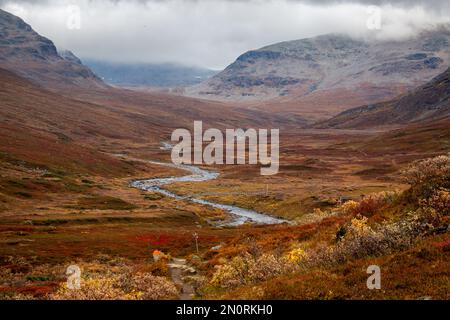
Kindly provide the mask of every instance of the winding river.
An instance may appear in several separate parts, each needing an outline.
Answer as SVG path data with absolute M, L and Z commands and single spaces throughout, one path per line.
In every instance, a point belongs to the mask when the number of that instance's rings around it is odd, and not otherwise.
M 158 162 L 152 161 L 148 161 L 148 163 L 169 167 L 180 169 L 189 172 L 189 174 L 184 176 L 175 176 L 163 178 L 159 178 L 142 180 L 138 180 L 131 182 L 131 186 L 142 190 L 156 192 L 169 197 L 181 200 L 186 200 L 195 203 L 208 206 L 226 211 L 232 216 L 232 220 L 223 223 L 218 226 L 238 226 L 248 222 L 259 224 L 279 224 L 287 222 L 287 221 L 269 216 L 265 214 L 231 205 L 227 205 L 214 202 L 193 197 L 185 197 L 178 195 L 163 188 L 163 186 L 178 182 L 197 182 L 213 180 L 219 177 L 219 173 L 201 169 L 195 166 L 187 165 L 177 165 L 169 163 Z

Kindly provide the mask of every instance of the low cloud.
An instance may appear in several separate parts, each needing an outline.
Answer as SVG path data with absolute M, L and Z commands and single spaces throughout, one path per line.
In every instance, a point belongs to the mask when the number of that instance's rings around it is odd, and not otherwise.
M 218 0 L 155 0 L 151 1 L 137 0 L 82 0 L 0 1 L 0 7 L 22 17 L 37 31 L 53 40 L 58 46 L 72 50 L 80 57 L 85 58 L 124 62 L 148 62 L 152 63 L 171 62 L 220 69 L 232 62 L 238 55 L 248 50 L 281 41 L 297 39 L 333 32 L 344 33 L 357 37 L 366 37 L 382 39 L 409 37 L 426 28 L 431 28 L 437 24 L 450 22 L 450 11 L 448 1 L 363 1 L 342 1 L 324 0 L 320 1 L 270 0 L 236 0 L 232 1 Z M 368 20 L 378 13 L 368 8 L 372 5 L 378 6 L 381 19 L 381 28 L 368 28 Z M 73 18 L 75 3 L 80 9 L 80 28 L 76 25 L 79 20 Z

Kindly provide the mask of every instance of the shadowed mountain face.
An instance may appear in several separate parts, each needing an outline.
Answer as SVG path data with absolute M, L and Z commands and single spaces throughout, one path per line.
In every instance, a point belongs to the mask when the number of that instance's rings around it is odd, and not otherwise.
M 402 90 L 409 89 L 424 83 L 445 70 L 449 66 L 450 44 L 450 31 L 444 29 L 424 32 L 416 38 L 400 41 L 367 41 L 357 40 L 341 35 L 327 35 L 306 39 L 279 43 L 248 52 L 242 55 L 222 72 L 198 86 L 193 87 L 188 91 L 189 95 L 201 96 L 214 99 L 249 100 L 274 98 L 298 101 L 310 96 L 322 96 L 326 93 L 349 92 L 346 96 L 350 99 L 354 96 L 361 95 L 370 102 L 393 97 L 398 94 L 395 88 Z
M 105 85 L 90 69 L 83 65 L 80 60 L 70 53 L 64 55 L 67 59 L 58 54 L 57 50 L 53 42 L 37 33 L 27 24 L 21 19 L 0 9 L 0 68 L 10 70 L 19 75 L 47 87 L 61 88 L 70 85 L 75 85 L 81 87 L 104 87 Z
M 351 109 L 343 112 L 335 117 L 318 125 L 322 127 L 349 128 L 366 128 L 376 126 L 394 124 L 403 124 L 424 121 L 441 119 L 450 117 L 450 68 L 443 73 L 434 78 L 432 81 L 400 97 L 390 101 Z

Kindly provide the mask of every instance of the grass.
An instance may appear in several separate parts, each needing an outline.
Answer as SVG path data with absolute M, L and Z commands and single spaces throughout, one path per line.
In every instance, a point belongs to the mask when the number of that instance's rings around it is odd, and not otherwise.
M 77 206 L 70 206 L 70 208 L 84 210 L 88 209 L 107 210 L 131 210 L 136 208 L 136 206 L 123 200 L 122 199 L 108 196 L 92 196 L 79 198 Z
M 14 163 L 3 164 L 0 193 L 1 205 L 5 208 L 0 215 L 0 245 L 0 272 L 11 271 L 12 275 L 2 275 L 3 279 L 17 278 L 15 285 L 0 285 L 0 292 L 13 297 L 22 294 L 42 298 L 57 291 L 60 282 L 65 280 L 64 268 L 75 262 L 97 263 L 100 255 L 104 256 L 102 264 L 114 263 L 117 259 L 125 259 L 130 267 L 151 272 L 161 272 L 160 268 L 151 265 L 151 252 L 156 249 L 174 257 L 185 257 L 193 264 L 206 282 L 210 280 L 217 267 L 244 253 L 284 255 L 298 246 L 311 250 L 336 243 L 336 234 L 354 217 L 350 214 L 332 214 L 338 207 L 336 200 L 341 196 L 349 196 L 359 201 L 363 195 L 384 190 L 405 189 L 405 185 L 397 178 L 397 170 L 410 160 L 400 159 L 394 164 L 388 158 L 365 156 L 353 151 L 330 148 L 330 142 L 306 140 L 307 147 L 291 155 L 286 149 L 282 154 L 283 167 L 279 175 L 268 178 L 241 166 L 215 167 L 222 174 L 218 180 L 209 182 L 176 184 L 167 187 L 171 190 L 182 195 L 193 194 L 222 203 L 228 203 L 295 220 L 295 225 L 265 226 L 246 225 L 241 227 L 217 229 L 207 224 L 208 220 L 222 219 L 228 216 L 219 210 L 130 188 L 127 182 L 136 178 L 173 175 L 178 173 L 163 168 L 133 163 L 141 170 L 134 176 L 114 177 L 66 171 L 31 172 Z M 198 285 L 198 298 L 349 299 L 401 298 L 414 299 L 425 295 L 444 300 L 448 282 L 448 251 L 434 244 L 449 242 L 446 234 L 437 234 L 421 240 L 413 248 L 380 256 L 348 260 L 342 264 L 286 274 L 280 274 L 252 284 L 240 286 L 230 290 Z M 367 265 L 376 263 L 386 270 L 383 292 L 368 291 L 365 285 Z M 414 206 L 397 203 L 395 207 L 389 207 L 370 216 L 370 223 L 375 224 L 387 219 L 397 219 L 405 210 L 413 210 Z M 193 233 L 199 234 L 199 253 L 196 252 Z M 18 197 L 14 192 L 29 192 L 33 198 Z M 382 168 L 388 162 L 388 171 Z M 324 215 L 314 209 L 321 209 Z M 218 244 L 220 249 L 212 250 Z

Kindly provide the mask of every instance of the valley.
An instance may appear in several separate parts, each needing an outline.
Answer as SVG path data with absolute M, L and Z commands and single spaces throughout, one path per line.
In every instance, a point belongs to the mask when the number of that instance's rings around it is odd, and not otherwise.
M 329 35 L 280 43 L 244 53 L 224 71 L 179 93 L 108 86 L 72 53 L 59 53 L 52 41 L 41 36 L 21 19 L 0 9 L 0 193 L 0 300 L 61 300 L 268 299 L 449 299 L 450 280 L 449 231 L 450 186 L 449 31 L 441 28 L 409 41 L 370 44 L 339 35 Z M 202 121 L 203 129 L 279 129 L 279 165 L 277 174 L 263 176 L 260 164 L 222 164 L 216 163 L 172 164 L 171 135 L 175 129 L 195 131 L 195 121 Z M 382 290 L 369 290 L 366 285 L 368 265 L 379 265 L 383 273 Z M 67 266 L 81 267 L 81 288 L 75 291 L 67 287 Z M 252 156 L 247 151 L 244 160 Z

